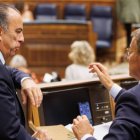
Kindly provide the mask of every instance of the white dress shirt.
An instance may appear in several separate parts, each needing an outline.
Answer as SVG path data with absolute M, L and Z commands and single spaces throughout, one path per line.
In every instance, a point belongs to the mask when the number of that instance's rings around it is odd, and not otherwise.
M 110 88 L 109 94 L 115 99 L 119 92 L 121 91 L 122 87 L 118 86 L 120 85 L 114 84 L 113 85 L 111 89 Z
M 0 53 L 0 59 L 3 65 L 5 64 L 5 61 L 3 56 L 1 52 Z

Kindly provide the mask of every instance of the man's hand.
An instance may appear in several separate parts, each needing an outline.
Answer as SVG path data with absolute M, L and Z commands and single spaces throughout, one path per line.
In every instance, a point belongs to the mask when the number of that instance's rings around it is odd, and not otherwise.
M 26 104 L 27 100 L 27 98 L 28 96 L 31 102 L 34 106 L 39 107 L 42 101 L 43 97 L 42 93 L 40 89 L 36 83 L 30 78 L 26 78 L 28 79 L 23 80 L 21 84 L 22 90 L 21 88 L 21 93 L 23 104 Z
M 89 134 L 93 135 L 94 130 L 92 126 L 89 122 L 88 118 L 84 115 L 82 116 L 76 116 L 78 117 L 73 120 L 73 124 L 72 129 L 75 135 L 78 140 L 82 140 L 81 139 L 85 134 Z
M 108 73 L 107 72 L 107 68 L 105 67 L 100 63 L 93 63 L 89 65 L 90 72 L 94 73 L 95 72 L 96 72 L 102 84 L 109 90 L 110 90 L 114 83 L 111 79 Z

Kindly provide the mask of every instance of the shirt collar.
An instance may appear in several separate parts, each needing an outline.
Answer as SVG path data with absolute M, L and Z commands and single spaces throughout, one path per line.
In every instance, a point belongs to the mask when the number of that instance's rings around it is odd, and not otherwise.
M 0 51 L 0 59 L 3 65 L 4 63 L 5 65 L 5 61 L 2 53 Z

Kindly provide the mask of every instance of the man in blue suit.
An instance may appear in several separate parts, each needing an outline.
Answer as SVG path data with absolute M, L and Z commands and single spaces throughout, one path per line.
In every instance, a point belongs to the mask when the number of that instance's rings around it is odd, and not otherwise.
M 25 122 L 24 117 L 24 115 L 20 104 L 16 94 L 16 88 L 21 88 L 22 90 L 22 95 L 23 103 L 25 104 L 28 96 L 32 103 L 32 104 L 38 107 L 40 104 L 42 100 L 42 95 L 41 91 L 37 86 L 33 80 L 26 74 L 16 69 L 12 68 L 9 67 L 5 65 L 5 61 L 9 56 L 13 56 L 20 47 L 24 40 L 23 31 L 23 25 L 22 18 L 18 10 L 14 9 L 14 8 L 4 4 L 0 4 L 0 140 L 49 140 L 47 133 L 45 131 L 39 130 L 33 135 L 33 137 L 28 134 L 24 127 Z
M 139 84 L 132 88 L 128 90 L 123 89 L 119 86 L 113 82 L 108 74 L 106 69 L 102 64 L 98 63 L 94 63 L 89 66 L 90 71 L 92 72 L 96 72 L 101 82 L 108 90 L 115 100 L 116 104 L 115 109 L 115 118 L 109 130 L 109 133 L 105 136 L 104 136 L 103 140 L 139 140 L 140 138 L 140 84 Z M 140 29 L 138 29 L 132 33 L 132 39 L 130 45 L 129 49 L 128 47 L 127 57 L 129 64 L 129 74 L 137 80 L 140 80 Z M 95 140 L 94 135 L 94 130 L 90 124 L 86 116 L 79 116 L 73 120 L 73 130 L 78 140 Z

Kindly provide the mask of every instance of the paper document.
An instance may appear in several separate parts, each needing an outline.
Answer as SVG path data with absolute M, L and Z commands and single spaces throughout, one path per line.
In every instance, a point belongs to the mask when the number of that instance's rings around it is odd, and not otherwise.
M 94 132 L 93 136 L 98 140 L 102 140 L 105 135 L 108 134 L 111 123 L 112 125 L 112 120 L 111 122 L 104 123 L 99 125 L 93 126 L 94 128 Z
M 99 125 L 93 126 L 94 128 L 94 132 L 93 136 L 98 140 L 102 140 L 105 135 L 108 134 L 111 123 L 112 125 L 112 120 L 111 122 L 104 123 Z M 72 125 L 73 124 L 69 124 L 64 127 L 66 128 L 71 131 L 72 131 L 72 127 L 71 129 Z
M 46 126 L 36 127 L 43 130 L 47 130 L 49 136 L 51 136 L 53 140 L 75 140 L 75 137 L 72 131 L 70 131 L 67 129 L 62 125 L 54 125 L 50 126 Z

